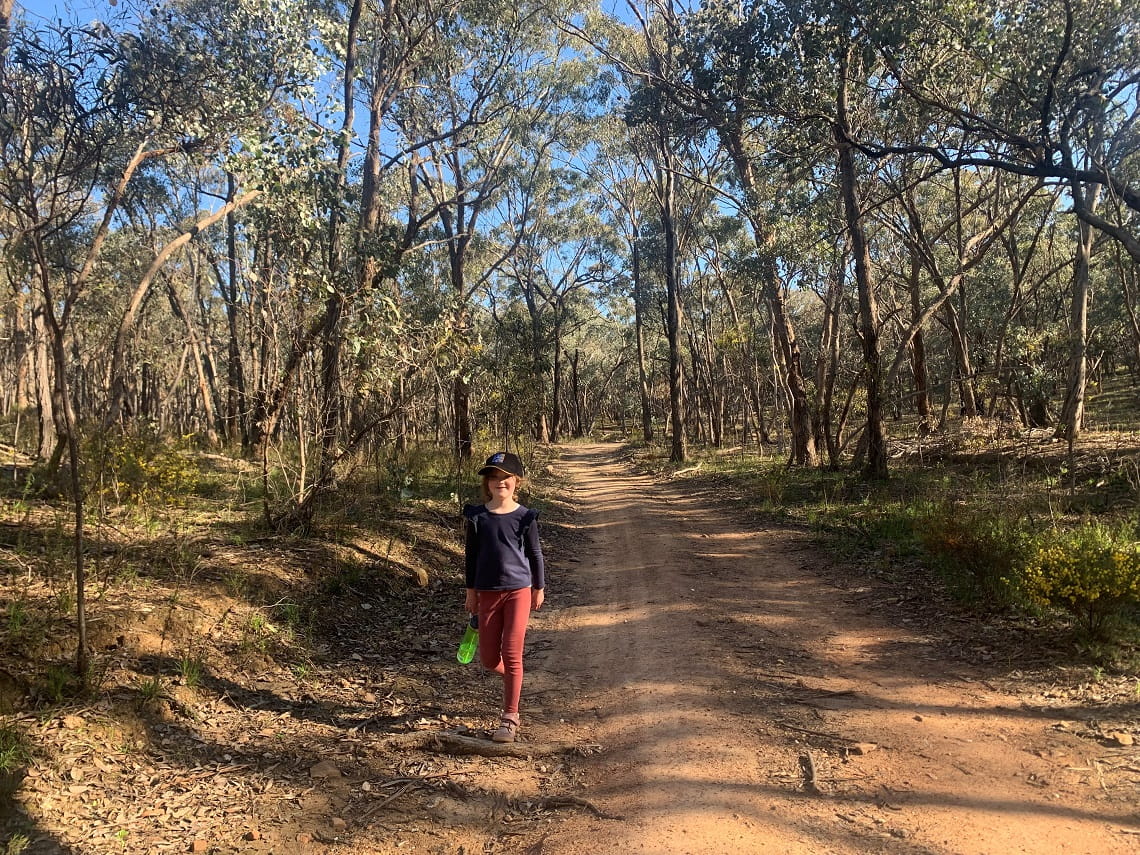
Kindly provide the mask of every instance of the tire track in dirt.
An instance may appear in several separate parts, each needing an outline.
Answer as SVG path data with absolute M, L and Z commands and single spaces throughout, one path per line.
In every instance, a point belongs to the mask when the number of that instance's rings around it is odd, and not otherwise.
M 549 653 L 527 673 L 528 686 L 559 706 L 567 737 L 604 745 L 605 751 L 586 762 L 584 798 L 620 820 L 570 816 L 545 838 L 541 852 L 796 853 L 1126 853 L 1140 849 L 1136 792 L 1105 791 L 1094 772 L 1101 747 L 1054 728 L 1057 720 L 1022 707 L 1016 698 L 993 691 L 961 664 L 943 661 L 934 639 L 894 625 L 848 602 L 845 594 L 813 571 L 815 555 L 802 534 L 782 529 L 750 530 L 699 496 L 629 471 L 610 444 L 566 448 L 558 467 L 572 484 L 579 513 L 572 527 L 589 542 L 580 556 L 552 555 L 556 567 L 571 567 L 577 602 L 536 615 L 534 636 L 549 645 Z

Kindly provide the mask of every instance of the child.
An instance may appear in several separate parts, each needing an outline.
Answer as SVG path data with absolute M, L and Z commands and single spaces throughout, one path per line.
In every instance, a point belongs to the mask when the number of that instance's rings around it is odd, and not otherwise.
M 483 666 L 503 676 L 503 710 L 499 727 L 492 737 L 495 742 L 514 742 L 520 724 L 519 707 L 523 673 L 523 644 L 530 611 L 539 609 L 544 601 L 544 564 L 536 520 L 538 513 L 517 503 L 516 493 L 524 473 L 523 464 L 514 453 L 498 452 L 489 457 L 479 473 L 482 477 L 482 493 L 486 504 L 465 506 L 466 532 L 465 554 L 466 610 L 478 616 L 480 659 Z

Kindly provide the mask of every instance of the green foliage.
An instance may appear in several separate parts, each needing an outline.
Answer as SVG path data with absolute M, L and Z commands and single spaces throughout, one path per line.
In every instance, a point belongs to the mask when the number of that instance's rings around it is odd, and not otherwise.
M 7 615 L 7 632 L 10 640 L 19 640 L 27 630 L 29 619 L 26 603 L 21 600 L 14 600 L 8 604 Z
M 7 614 L 3 625 L 6 630 L 6 636 L 3 643 L 14 648 L 20 648 L 28 652 L 34 651 L 46 638 L 50 627 L 50 622 L 41 611 L 21 595 L 7 603 Z
M 915 526 L 913 509 L 896 502 L 867 502 L 856 506 L 841 506 L 809 514 L 809 518 L 817 527 L 827 531 L 834 539 L 841 552 L 852 552 L 887 551 L 893 556 L 914 552 Z
M 753 483 L 754 488 L 757 492 L 762 505 L 767 508 L 778 508 L 781 504 L 789 484 L 789 475 L 785 466 L 767 468 L 756 473 Z
M 30 754 L 20 732 L 11 726 L 0 726 L 0 774 L 11 774 L 16 772 L 30 759 Z
M 365 575 L 365 569 L 356 565 L 341 565 L 335 574 L 322 578 L 320 585 L 323 593 L 338 596 L 351 592 L 355 587 L 359 586 Z
M 1037 538 L 1035 552 L 1025 568 L 1025 589 L 1031 599 L 1039 604 L 1063 609 L 1073 615 L 1082 631 L 1092 638 L 1102 637 L 1112 619 L 1129 607 L 1140 603 L 1140 546 L 1131 527 L 1115 528 L 1090 521 L 1072 530 L 1046 532 Z
M 235 568 L 228 571 L 225 575 L 223 580 L 227 593 L 232 597 L 239 599 L 245 598 L 251 592 L 251 583 L 248 575 L 245 571 Z
M 196 489 L 200 473 L 197 464 L 187 455 L 157 439 L 142 435 L 100 435 L 91 442 L 93 446 L 84 457 L 98 467 L 98 471 L 87 475 L 88 483 L 98 484 L 97 491 L 103 500 L 140 505 L 154 503 L 173 504 Z
M 25 834 L 16 834 L 8 839 L 5 848 L 5 855 L 21 855 L 27 848 L 30 844 L 30 840 Z
M 157 675 L 147 678 L 140 678 L 136 681 L 135 686 L 136 690 L 143 701 L 147 703 L 151 703 L 157 700 L 165 694 L 165 688 L 161 676 Z
M 64 584 L 56 593 L 54 598 L 54 604 L 57 611 L 60 615 L 66 617 L 72 614 L 75 604 L 75 593 L 70 584 Z
M 184 653 L 180 658 L 179 663 L 179 671 L 183 685 L 191 689 L 196 688 L 200 685 L 204 670 L 203 664 L 199 658 L 195 657 L 188 653 Z
M 269 621 L 261 611 L 254 611 L 249 616 L 242 630 L 241 649 L 247 651 L 255 651 L 266 654 L 275 643 L 289 641 L 292 637 L 291 629 L 282 637 L 281 632 L 277 626 Z
M 446 450 L 425 445 L 415 447 L 390 459 L 380 461 L 377 467 L 377 491 L 396 503 L 417 499 L 446 499 L 454 492 L 456 478 L 454 457 Z
M 289 626 L 296 627 L 300 624 L 301 616 L 301 609 L 299 605 L 289 601 L 278 603 L 275 609 L 280 619 Z
M 1032 538 L 1029 528 L 1022 520 L 1012 517 L 992 506 L 968 507 L 958 503 L 941 503 L 923 514 L 917 524 L 919 540 L 945 575 L 953 591 L 961 597 L 985 608 L 1006 608 L 1019 602 L 1022 569 L 1032 552 Z
M 43 676 L 43 692 L 50 701 L 56 704 L 62 703 L 64 699 L 77 693 L 80 687 L 80 683 L 76 675 L 70 667 L 56 664 L 47 666 Z

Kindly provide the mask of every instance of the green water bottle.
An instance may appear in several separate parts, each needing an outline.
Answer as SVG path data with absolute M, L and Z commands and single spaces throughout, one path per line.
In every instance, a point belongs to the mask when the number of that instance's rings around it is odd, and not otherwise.
M 478 642 L 478 615 L 472 615 L 465 628 L 465 631 L 458 649 L 457 656 L 457 660 L 463 664 L 468 664 L 473 660 Z

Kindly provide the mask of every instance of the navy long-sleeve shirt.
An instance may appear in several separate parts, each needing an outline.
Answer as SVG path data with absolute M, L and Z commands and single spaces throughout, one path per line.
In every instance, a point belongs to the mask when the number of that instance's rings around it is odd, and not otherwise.
M 498 514 L 488 511 L 485 505 L 466 505 L 462 511 L 466 521 L 465 566 L 465 587 L 481 590 L 515 590 L 528 587 L 541 590 L 545 586 L 543 557 L 539 537 L 537 521 L 538 512 L 521 505 L 510 513 Z

